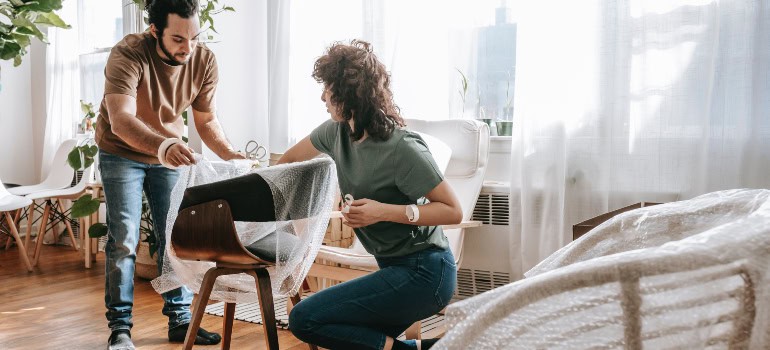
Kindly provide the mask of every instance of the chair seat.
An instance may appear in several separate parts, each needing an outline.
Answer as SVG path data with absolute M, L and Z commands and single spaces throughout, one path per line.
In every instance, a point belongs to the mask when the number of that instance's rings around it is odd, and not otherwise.
M 84 190 L 84 186 L 76 186 L 68 188 L 56 190 L 46 190 L 32 193 L 26 196 L 28 198 L 32 200 L 42 199 L 49 198 L 55 198 L 74 199 L 78 198 L 83 194 Z
M 296 245 L 298 244 L 299 240 L 296 236 L 283 232 L 277 234 L 273 232 L 261 239 L 245 247 L 250 253 L 263 260 L 275 263 L 276 261 L 276 250 L 280 250 L 282 256 L 289 256 Z M 278 243 L 278 237 L 280 234 L 280 247 L 277 247 Z
M 322 246 L 319 250 L 317 257 L 317 259 L 329 260 L 339 264 L 356 266 L 358 268 L 362 268 L 375 270 L 379 269 L 378 265 L 374 256 L 366 252 L 362 252 L 349 248 L 326 246 Z
M 36 185 L 20 186 L 9 188 L 8 187 L 8 191 L 12 194 L 20 196 L 25 196 L 34 193 L 42 192 L 47 191 L 52 191 L 67 188 L 67 186 L 56 188 L 52 188 L 44 184 L 38 184 Z
M 10 211 L 19 209 L 28 206 L 32 204 L 31 200 L 27 198 L 13 195 L 7 195 L 0 198 L 0 212 Z

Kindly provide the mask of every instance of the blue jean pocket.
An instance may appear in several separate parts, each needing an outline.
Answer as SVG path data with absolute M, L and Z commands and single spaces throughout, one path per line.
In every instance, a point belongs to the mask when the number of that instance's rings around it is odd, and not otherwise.
M 443 308 L 448 304 L 454 292 L 456 281 L 456 276 L 457 268 L 454 261 L 448 261 L 447 259 L 442 257 L 441 260 L 441 273 L 434 296 L 438 307 Z

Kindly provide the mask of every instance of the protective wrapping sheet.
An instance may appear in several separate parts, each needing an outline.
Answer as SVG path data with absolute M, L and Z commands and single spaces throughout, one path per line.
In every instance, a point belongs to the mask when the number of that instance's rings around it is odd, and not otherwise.
M 711 193 L 691 200 L 639 209 L 617 216 L 556 253 L 549 264 L 527 278 L 469 299 L 452 304 L 447 309 L 448 332 L 434 348 L 439 349 L 548 349 L 618 348 L 679 349 L 764 349 L 770 347 L 770 218 L 770 190 L 735 190 Z M 596 251 L 581 241 L 597 236 L 608 237 L 614 244 L 595 243 Z
M 173 190 L 165 234 L 166 240 L 165 259 L 161 276 L 152 281 L 152 285 L 159 294 L 181 286 L 186 286 L 196 292 L 200 289 L 205 272 L 215 263 L 184 260 L 178 259 L 171 244 L 171 234 L 185 190 L 189 187 L 228 179 L 257 172 L 268 183 L 274 199 L 276 222 L 236 222 L 235 226 L 242 244 L 246 246 L 270 236 L 271 245 L 275 242 L 276 266 L 269 269 L 274 294 L 286 296 L 297 293 L 320 247 L 329 222 L 337 182 L 336 171 L 333 161 L 328 158 L 315 159 L 306 162 L 280 165 L 269 167 L 252 168 L 252 161 L 211 162 L 199 157 L 196 165 L 182 168 L 179 180 Z M 230 302 L 253 302 L 258 300 L 254 278 L 244 274 L 219 276 L 211 295 L 212 299 Z
M 526 278 L 577 262 L 583 261 L 598 257 L 636 249 L 660 246 L 665 243 L 682 239 L 697 234 L 747 215 L 755 211 L 770 198 L 770 191 L 751 189 L 737 189 L 708 193 L 689 200 L 642 208 L 620 214 L 601 224 L 579 239 L 559 250 L 525 273 Z

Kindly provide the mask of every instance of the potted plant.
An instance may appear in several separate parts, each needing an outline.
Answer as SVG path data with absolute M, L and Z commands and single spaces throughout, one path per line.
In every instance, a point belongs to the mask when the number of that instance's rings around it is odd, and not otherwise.
M 464 116 L 464 113 L 467 93 L 469 84 L 468 85 L 468 80 L 463 72 L 457 68 L 455 68 L 458 73 L 460 74 L 461 80 L 461 88 L 458 92 L 461 98 L 462 103 L 461 108 L 461 118 L 465 117 Z
M 513 93 L 509 90 L 511 90 L 511 74 L 512 73 L 508 72 L 508 78 L 506 88 L 506 103 L 503 109 L 502 118 L 495 122 L 498 136 L 512 136 L 513 110 Z
M 48 43 L 46 34 L 38 26 L 51 26 L 61 28 L 70 28 L 54 11 L 62 8 L 62 0 L 9 0 L 0 2 L 0 59 L 7 60 L 13 59 L 14 66 L 19 66 L 22 62 L 22 58 L 26 53 L 33 37 L 43 42 Z

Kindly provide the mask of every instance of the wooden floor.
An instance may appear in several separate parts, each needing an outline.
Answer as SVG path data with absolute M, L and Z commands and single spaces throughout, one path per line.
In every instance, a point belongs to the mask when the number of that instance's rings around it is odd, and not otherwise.
M 28 273 L 20 260 L 18 248 L 14 246 L 6 252 L 3 244 L 0 248 L 0 349 L 6 350 L 15 349 L 105 349 L 109 331 L 105 317 L 104 296 L 104 256 L 101 252 L 93 269 L 85 269 L 81 255 L 68 246 L 43 246 L 41 260 L 34 272 Z M 136 279 L 132 337 L 138 349 L 180 349 L 182 344 L 170 344 L 167 340 L 167 318 L 161 314 L 162 299 L 152 288 L 148 280 Z M 261 325 L 235 320 L 231 349 L 266 349 Z M 307 349 L 307 345 L 294 338 L 289 331 L 278 329 L 280 349 Z M 202 326 L 211 331 L 222 332 L 221 317 L 204 315 Z M 220 349 L 216 346 L 196 346 L 195 349 Z

